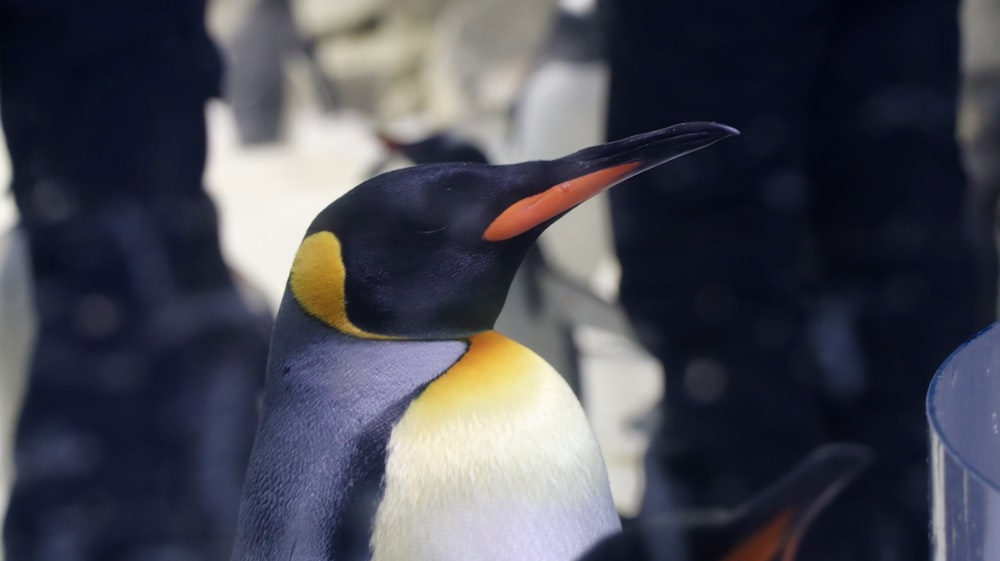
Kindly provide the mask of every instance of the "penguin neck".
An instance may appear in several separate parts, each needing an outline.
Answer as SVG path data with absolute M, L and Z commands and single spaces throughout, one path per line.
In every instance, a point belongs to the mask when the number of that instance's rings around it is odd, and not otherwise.
M 466 407 L 472 410 L 483 407 L 515 407 L 518 401 L 526 398 L 525 374 L 551 368 L 542 358 L 526 347 L 494 330 L 483 331 L 465 339 L 445 340 L 414 340 L 365 337 L 343 332 L 303 310 L 290 290 L 286 291 L 277 315 L 268 367 L 269 378 L 279 374 L 283 378 L 299 372 L 318 373 L 324 371 L 347 383 L 371 383 L 370 376 L 382 378 L 383 365 L 392 366 L 393 386 L 419 393 L 419 400 L 430 405 L 431 410 L 451 410 L 455 407 Z M 391 357 L 403 352 L 407 359 L 399 362 L 410 366 L 401 369 L 395 362 L 376 360 L 370 353 L 383 353 Z M 344 360 L 362 354 L 370 357 L 362 361 Z M 440 360 L 422 356 L 441 354 Z M 312 364 L 317 361 L 327 365 Z
M 418 392 L 448 369 L 463 356 L 470 344 L 464 340 L 447 340 L 429 341 L 374 337 L 361 337 L 340 331 L 303 309 L 287 289 L 278 311 L 273 332 L 267 370 L 269 383 L 274 379 L 317 378 L 324 384 L 335 384 L 345 392 L 354 393 L 357 387 L 367 387 L 371 392 L 381 388 L 399 399 L 401 390 L 408 395 Z
M 260 424 L 244 492 L 239 536 L 233 559 L 244 561 L 251 559 L 328 558 L 347 558 L 359 536 L 365 536 L 380 489 L 390 431 L 410 403 L 426 386 L 459 361 L 469 347 L 466 341 L 409 341 L 365 339 L 344 334 L 304 311 L 287 290 L 277 313 L 271 344 Z

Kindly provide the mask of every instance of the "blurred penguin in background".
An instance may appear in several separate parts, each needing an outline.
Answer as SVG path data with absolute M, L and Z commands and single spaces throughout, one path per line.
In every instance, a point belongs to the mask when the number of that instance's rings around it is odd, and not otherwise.
M 607 0 L 604 5 L 611 76 L 607 139 L 619 139 L 655 124 L 713 117 L 742 129 L 743 138 L 634 179 L 639 184 L 611 193 L 616 248 L 622 265 L 621 299 L 643 343 L 664 363 L 667 391 L 662 406 L 665 421 L 647 459 L 646 515 L 668 510 L 733 505 L 777 475 L 782 466 L 821 443 L 835 438 L 866 443 L 878 453 L 876 465 L 817 525 L 803 544 L 802 558 L 815 561 L 918 560 L 929 558 L 924 395 L 933 372 L 955 347 L 995 317 L 983 290 L 995 290 L 996 279 L 977 258 L 961 224 L 967 191 L 955 136 L 956 87 L 959 79 L 957 0 L 673 1 Z
M 965 167 L 969 175 L 970 189 L 967 204 L 967 226 L 975 242 L 978 258 L 982 264 L 984 282 L 980 286 L 981 309 L 988 312 L 990 321 L 997 307 L 997 287 L 990 281 L 996 278 L 999 268 L 996 239 L 996 216 L 1000 199 L 1000 52 L 996 30 L 1000 24 L 1000 4 L 989 0 L 967 0 L 962 3 L 960 20 L 962 64 L 958 127 Z
M 608 75 L 596 2 L 592 0 L 559 0 L 552 29 L 538 59 L 536 67 L 528 77 L 512 111 L 510 142 L 514 161 L 552 158 L 581 147 L 602 142 L 604 135 Z M 613 261 L 607 196 L 602 194 L 580 206 L 576 211 L 557 223 L 540 238 L 540 244 L 552 261 L 555 268 L 584 283 L 593 283 L 596 269 Z
M 564 152 L 601 141 L 603 136 L 607 82 L 607 71 L 602 42 L 601 29 L 594 0 L 559 0 L 552 28 L 537 61 L 537 65 L 527 79 L 517 99 L 512 118 L 512 141 L 515 160 L 556 157 Z
M 232 110 L 239 140 L 244 146 L 265 145 L 285 141 L 288 103 L 286 78 L 291 60 L 300 60 L 308 71 L 311 88 L 319 108 L 326 114 L 337 107 L 337 97 L 333 85 L 324 74 L 315 55 L 315 41 L 304 37 L 295 24 L 292 0 L 254 0 L 249 5 L 231 38 L 224 43 L 226 60 L 225 96 Z
M 16 476 L 3 531 L 7 561 L 58 560 L 204 560 L 228 557 L 242 481 L 256 423 L 256 395 L 263 378 L 269 315 L 252 312 L 239 293 L 220 253 L 215 209 L 201 183 L 206 158 L 205 101 L 218 94 L 222 63 L 203 26 L 205 2 L 97 0 L 92 2 L 0 0 L 0 111 L 12 165 L 12 187 L 28 246 L 38 331 L 14 445 Z
M 623 521 L 623 532 L 607 537 L 579 561 L 794 561 L 800 559 L 808 561 L 809 557 L 799 557 L 799 548 L 817 516 L 832 503 L 871 462 L 871 451 L 865 447 L 846 443 L 835 443 L 820 448 L 805 458 L 778 481 L 764 490 L 757 492 L 745 502 L 733 508 L 694 509 Z
M 0 365 L 0 512 L 6 511 L 9 488 L 12 480 L 13 433 L 22 400 L 32 345 L 36 329 L 34 313 L 32 307 L 31 283 L 26 244 L 20 231 L 13 229 L 0 236 L 0 296 L 0 352 L 3 361 Z
M 240 141 L 245 145 L 256 145 L 276 142 L 282 139 L 286 100 L 285 89 L 286 59 L 298 41 L 298 34 L 294 24 L 289 0 L 256 0 L 250 6 L 228 46 L 225 92 L 233 112 L 236 128 Z

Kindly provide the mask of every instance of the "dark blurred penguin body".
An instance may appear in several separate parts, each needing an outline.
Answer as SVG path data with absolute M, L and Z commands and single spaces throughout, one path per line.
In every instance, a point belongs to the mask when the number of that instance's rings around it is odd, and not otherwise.
M 678 516 L 665 516 L 633 521 L 627 525 L 624 532 L 606 539 L 585 556 L 581 561 L 606 561 L 626 559 L 632 561 L 795 561 L 802 541 L 814 520 L 827 505 L 871 463 L 873 455 L 869 448 L 853 444 L 831 444 L 816 450 L 773 486 L 744 504 L 732 510 L 712 510 L 688 512 Z
M 409 168 L 374 177 L 340 198 L 316 217 L 296 255 L 274 331 L 262 418 L 245 487 L 235 561 L 376 559 L 380 560 L 573 559 L 620 528 L 599 446 L 571 389 L 541 357 L 492 329 L 518 266 L 542 229 L 581 201 L 633 175 L 736 133 L 725 126 L 702 123 L 677 126 L 579 152 L 558 160 L 503 166 L 444 164 Z

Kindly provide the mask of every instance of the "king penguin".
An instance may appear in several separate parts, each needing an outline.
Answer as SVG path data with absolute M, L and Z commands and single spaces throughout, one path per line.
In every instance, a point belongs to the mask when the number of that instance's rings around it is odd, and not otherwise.
M 378 561 L 570 561 L 621 528 L 598 445 L 577 398 L 556 371 L 526 347 L 492 330 L 518 265 L 543 229 L 582 201 L 634 175 L 738 133 L 735 129 L 715 123 L 699 122 L 681 124 L 586 149 L 558 159 L 497 166 L 471 163 L 430 164 L 389 172 L 365 181 L 325 208 L 310 225 L 295 256 L 273 331 L 261 417 L 244 488 L 233 561 L 317 561 L 367 559 Z

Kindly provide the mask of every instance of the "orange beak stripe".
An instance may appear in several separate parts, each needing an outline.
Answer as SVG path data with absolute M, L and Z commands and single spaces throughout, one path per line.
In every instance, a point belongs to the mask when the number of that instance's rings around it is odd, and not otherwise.
M 728 553 L 721 561 L 772 561 L 781 550 L 784 544 L 784 540 L 793 520 L 793 512 L 789 509 L 783 511 Z
M 492 222 L 483 235 L 484 240 L 496 242 L 510 239 L 523 233 L 596 195 L 607 188 L 624 179 L 639 166 L 641 162 L 635 161 L 599 170 L 558 184 L 538 194 L 519 200 L 507 208 Z

